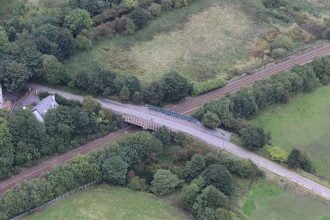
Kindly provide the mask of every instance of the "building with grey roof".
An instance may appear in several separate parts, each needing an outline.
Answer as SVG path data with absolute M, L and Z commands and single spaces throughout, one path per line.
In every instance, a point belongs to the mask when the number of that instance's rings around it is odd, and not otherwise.
M 45 115 L 50 109 L 54 109 L 58 107 L 58 104 L 55 99 L 55 95 L 50 95 L 40 101 L 32 110 L 33 113 L 40 122 L 44 122 L 44 119 Z

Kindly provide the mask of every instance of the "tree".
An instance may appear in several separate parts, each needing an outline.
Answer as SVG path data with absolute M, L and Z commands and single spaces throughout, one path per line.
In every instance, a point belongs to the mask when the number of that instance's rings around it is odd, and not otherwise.
M 13 148 L 11 140 L 11 136 L 7 125 L 7 121 L 4 119 L 0 117 L 0 179 L 2 179 L 7 177 L 11 174 L 13 155 Z
M 135 8 L 131 13 L 129 17 L 133 20 L 134 24 L 140 29 L 146 26 L 149 22 L 151 18 L 151 15 L 149 11 L 139 8 Z
M 156 138 L 160 140 L 164 145 L 166 145 L 170 144 L 171 140 L 171 131 L 164 126 L 162 127 L 161 127 L 154 133 Z
M 188 185 L 183 187 L 182 191 L 181 191 L 179 200 L 181 205 L 185 208 L 188 209 L 192 209 L 193 205 L 194 204 L 197 197 L 200 191 L 199 187 L 195 184 L 191 183 L 193 184 Z
M 82 50 L 88 50 L 92 48 L 92 41 L 90 39 L 83 35 L 79 34 L 75 39 L 75 45 L 77 49 Z
M 203 116 L 202 121 L 204 125 L 208 128 L 213 129 L 217 128 L 220 124 L 220 120 L 216 114 L 209 111 L 207 111 Z
M 287 160 L 287 164 L 292 168 L 300 168 L 308 172 L 312 172 L 313 170 L 312 164 L 311 163 L 308 157 L 304 154 L 298 149 L 293 149 L 290 153 Z
M 283 48 L 287 50 L 288 51 L 290 51 L 293 47 L 293 43 L 292 39 L 288 36 L 280 34 L 280 35 L 277 36 L 271 46 L 272 46 L 273 49 Z
M 164 94 L 163 95 L 163 90 L 162 85 L 160 82 L 154 81 L 156 82 L 152 82 L 148 87 L 143 90 L 143 96 L 146 102 L 151 104 L 154 105 L 158 105 L 162 102 Z
M 118 156 L 113 156 L 108 159 L 105 160 L 102 165 L 103 180 L 109 183 L 113 184 L 117 184 L 122 185 L 126 183 L 126 179 L 128 168 L 128 164 L 125 162 L 124 162 L 122 158 Z
M 212 185 L 214 186 L 225 194 L 229 196 L 233 194 L 234 190 L 234 183 L 231 175 L 227 168 L 221 165 L 217 164 L 213 164 L 206 168 L 201 174 L 204 180 L 206 185 Z
M 2 60 L 4 61 L 0 61 L 0 82 L 3 86 L 5 90 L 11 92 L 22 89 L 25 84 L 26 81 L 33 75 L 32 73 L 25 64 L 16 62 L 17 61 L 11 60 Z
M 91 96 L 86 96 L 88 97 L 85 97 L 82 104 L 83 104 L 83 107 L 86 112 L 90 114 L 98 114 L 101 109 L 101 104 L 95 99 Z
M 4 29 L 2 29 L 4 28 L 0 26 L 0 52 L 4 52 L 7 47 L 9 46 L 9 42 L 8 37 Z
M 206 165 L 205 164 L 204 158 L 200 155 L 194 155 L 191 159 L 191 160 L 186 163 L 185 170 L 185 178 L 189 180 L 191 180 L 198 176 L 205 168 Z
M 197 198 L 196 201 L 193 206 L 194 214 L 196 215 L 197 219 L 215 219 L 215 210 L 219 208 L 230 208 L 230 202 L 227 196 L 221 192 L 213 186 L 207 186 Z M 211 218 L 205 216 L 210 216 L 211 213 Z
M 132 9 L 137 8 L 139 4 L 139 1 L 137 0 L 122 0 L 121 5 L 126 8 L 131 10 Z
M 62 64 L 58 61 L 56 57 L 52 55 L 43 55 L 43 69 L 44 77 L 47 82 L 51 84 L 60 84 L 64 82 L 67 82 L 68 78 L 67 74 L 64 69 Z
M 67 27 L 74 33 L 76 34 L 80 33 L 81 30 L 91 27 L 93 23 L 92 19 L 90 17 L 90 13 L 87 11 L 86 10 L 77 8 L 78 9 L 74 9 L 69 12 L 64 19 L 65 25 Z
M 157 195 L 161 196 L 167 194 L 172 193 L 177 186 L 180 182 L 180 181 L 176 175 L 172 174 L 169 170 L 159 169 L 154 175 L 153 182 L 152 180 L 151 187 L 151 191 Z
M 257 114 L 258 110 L 258 107 L 255 101 L 255 99 L 251 93 L 248 89 L 245 89 L 245 90 L 237 92 L 236 94 L 230 97 L 232 104 L 231 103 L 231 108 L 235 117 L 238 117 L 249 118 Z
M 94 181 L 99 181 L 101 178 L 101 173 L 99 169 L 96 164 L 90 161 L 90 157 L 89 155 L 85 155 L 83 156 L 79 156 L 75 157 L 72 161 L 69 162 L 68 169 L 74 174 L 75 180 L 79 185 L 83 185 Z
M 120 99 L 120 100 L 124 101 L 128 101 L 130 98 L 130 92 L 127 86 L 123 86 L 121 90 L 119 95 Z
M 216 220 L 237 220 L 239 219 L 234 212 L 231 211 L 227 209 L 222 208 L 218 208 L 216 211 Z
M 250 125 L 249 125 L 240 130 L 240 137 L 243 142 L 243 145 L 248 148 L 253 150 L 257 150 L 264 147 L 270 140 L 270 134 L 265 132 L 263 128 L 258 127 Z
M 22 165 L 27 163 L 33 160 L 39 159 L 41 154 L 40 150 L 41 150 L 45 142 L 46 132 L 45 134 L 45 129 L 42 123 L 37 120 L 30 110 L 18 110 L 10 119 L 9 124 L 9 129 L 12 137 L 16 137 L 13 140 L 13 144 L 15 155 L 15 159 L 14 161 L 15 165 Z
M 164 100 L 167 102 L 176 102 L 189 95 L 192 91 L 192 84 L 188 82 L 188 80 L 180 75 L 176 72 L 172 71 L 173 72 L 168 73 L 163 77 L 161 81 L 164 95 Z

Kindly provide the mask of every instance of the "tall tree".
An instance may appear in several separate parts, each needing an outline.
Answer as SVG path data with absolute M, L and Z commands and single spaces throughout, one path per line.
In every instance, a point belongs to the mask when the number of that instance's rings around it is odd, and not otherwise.
M 0 117 L 0 179 L 5 178 L 9 176 L 11 172 L 13 156 L 13 149 L 11 140 L 11 136 L 7 125 L 7 121 L 4 119 Z

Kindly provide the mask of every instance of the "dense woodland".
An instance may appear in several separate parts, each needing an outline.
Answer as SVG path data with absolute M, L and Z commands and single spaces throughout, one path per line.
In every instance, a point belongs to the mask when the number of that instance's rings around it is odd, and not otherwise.
M 159 196 L 163 196 L 175 192 L 180 193 L 180 205 L 184 208 L 191 211 L 197 219 L 220 220 L 236 219 L 242 215 L 238 208 L 238 193 L 236 178 L 243 178 L 253 182 L 264 175 L 251 161 L 232 158 L 225 154 L 203 146 L 180 133 L 174 133 L 164 128 L 154 133 L 141 132 L 126 137 L 100 150 L 95 151 L 87 155 L 77 157 L 66 164 L 51 171 L 41 178 L 26 182 L 6 192 L 0 199 L 0 219 L 6 219 L 27 211 L 82 185 L 95 181 L 105 182 L 110 184 L 123 185 L 135 190 L 149 191 Z
M 23 109 L 11 114 L 7 112 L 0 112 L 0 179 L 6 178 L 19 171 L 20 168 L 31 165 L 44 157 L 64 152 L 80 145 L 90 140 L 117 129 L 118 122 L 120 122 L 120 118 L 107 109 L 102 109 L 99 103 L 90 97 L 87 97 L 82 104 L 74 101 L 69 101 L 57 95 L 56 99 L 60 106 L 53 110 L 47 112 L 43 123 L 39 122 L 30 109 Z

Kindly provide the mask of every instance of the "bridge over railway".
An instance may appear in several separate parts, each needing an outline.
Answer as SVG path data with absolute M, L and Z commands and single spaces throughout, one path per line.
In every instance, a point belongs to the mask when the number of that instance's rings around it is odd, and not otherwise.
M 219 149 L 222 149 L 242 158 L 249 159 L 260 167 L 287 179 L 292 182 L 297 184 L 329 200 L 330 200 L 330 189 L 300 175 L 292 171 L 258 155 L 234 144 L 230 142 L 226 136 L 222 136 L 218 131 L 207 129 L 198 122 L 187 119 L 178 115 L 166 114 L 163 112 L 152 110 L 146 106 L 140 106 L 120 103 L 105 99 L 98 99 L 102 107 L 110 109 L 118 114 L 122 115 L 125 121 L 142 127 L 146 129 L 154 130 L 162 126 L 164 126 L 173 131 L 179 131 L 205 142 Z M 82 101 L 84 97 L 39 85 L 32 85 L 36 90 L 52 93 L 56 93 L 68 99 L 70 99 Z

